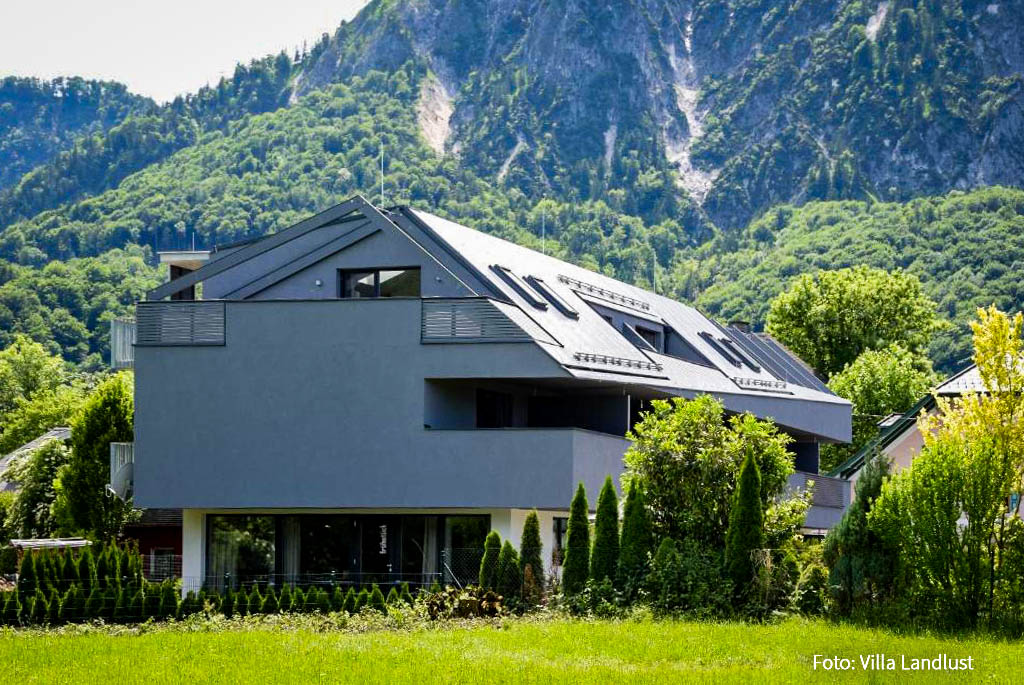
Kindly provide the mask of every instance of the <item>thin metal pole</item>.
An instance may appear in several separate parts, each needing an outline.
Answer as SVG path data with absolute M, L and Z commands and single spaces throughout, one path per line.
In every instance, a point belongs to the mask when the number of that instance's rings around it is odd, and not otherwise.
M 384 208 L 384 148 L 383 141 L 381 141 L 380 152 L 380 157 L 381 175 L 380 179 L 381 185 L 381 207 Z
M 546 255 L 546 225 L 545 221 L 546 217 L 545 211 L 546 210 L 542 209 L 542 253 Z

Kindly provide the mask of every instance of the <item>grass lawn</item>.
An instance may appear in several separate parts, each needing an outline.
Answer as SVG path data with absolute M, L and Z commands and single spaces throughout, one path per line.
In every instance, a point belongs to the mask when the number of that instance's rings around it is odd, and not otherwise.
M 0 680 L 5 683 L 232 683 L 394 682 L 426 685 L 439 682 L 496 683 L 511 682 L 660 683 L 686 681 L 709 682 L 923 682 L 970 681 L 1017 682 L 1024 659 L 1024 644 L 978 639 L 962 640 L 922 636 L 906 637 L 884 632 L 795 619 L 774 625 L 708 624 L 668 621 L 518 621 L 442 629 L 356 633 L 264 628 L 195 632 L 179 629 L 117 635 L 0 632 Z M 862 670 L 858 655 L 882 652 L 899 662 L 900 656 L 933 658 L 942 652 L 954 658 L 973 656 L 974 671 L 955 673 Z M 813 654 L 836 655 L 854 659 L 856 669 L 840 673 L 813 669 Z

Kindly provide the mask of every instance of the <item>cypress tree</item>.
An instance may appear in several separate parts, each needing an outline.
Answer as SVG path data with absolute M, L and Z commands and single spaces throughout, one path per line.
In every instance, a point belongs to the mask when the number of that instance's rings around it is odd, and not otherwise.
M 367 606 L 370 598 L 370 593 L 366 588 L 362 588 L 356 597 L 355 608 L 355 613 L 361 612 L 363 608 Z
M 248 594 L 242 586 L 237 593 L 234 594 L 233 616 L 245 617 L 248 613 Z
M 279 599 L 279 608 L 282 613 L 287 613 L 292 611 L 294 598 L 290 585 L 286 584 L 282 589 Z
M 60 623 L 61 609 L 61 598 L 58 591 L 55 587 L 51 587 L 49 597 L 47 603 L 48 607 L 47 616 L 47 622 L 51 625 L 57 625 Z
M 403 602 L 410 606 L 414 606 L 414 601 L 413 597 L 411 593 L 410 586 L 408 582 L 403 582 L 401 585 L 400 597 Z
M 300 588 L 295 588 L 292 594 L 293 610 L 297 612 L 306 612 L 306 593 Z
M 33 597 L 37 588 L 36 566 L 34 554 L 30 551 L 26 551 L 20 563 L 17 586 L 18 594 L 24 604 L 28 598 Z
M 521 574 L 525 577 L 527 566 L 531 567 L 534 579 L 540 579 L 543 575 L 542 546 L 539 519 L 536 510 L 532 510 L 526 517 L 522 534 L 519 553 Z
M 64 558 L 63 576 L 65 585 L 65 590 L 70 589 L 72 585 L 80 583 L 78 575 L 78 569 L 77 556 L 68 551 Z
M 113 621 L 115 611 L 118 598 L 118 590 L 113 585 L 109 585 L 102 593 L 103 599 L 102 611 L 101 615 L 103 619 L 109 622 Z
M 479 586 L 485 589 L 494 589 L 497 583 L 498 561 L 501 548 L 501 541 L 498 532 L 492 530 L 485 539 L 484 552 L 481 562 L 479 574 Z
M 143 606 L 144 602 L 144 596 L 141 588 L 136 590 L 132 595 L 129 611 L 129 620 L 133 622 L 142 621 L 144 612 Z
M 588 515 L 588 504 L 585 489 L 581 481 L 571 504 L 567 535 L 567 539 L 562 578 L 562 590 L 565 595 L 573 595 L 579 593 L 584 587 L 589 576 L 590 541 Z
M 46 622 L 49 608 L 48 603 L 42 589 L 36 589 L 33 598 L 31 610 L 30 614 L 31 622 L 36 625 L 42 625 Z
M 331 607 L 333 612 L 339 612 L 343 610 L 345 602 L 345 594 L 340 585 L 336 585 L 333 590 L 331 596 Z
M 324 615 L 331 613 L 332 609 L 331 597 L 325 589 L 321 588 L 317 592 L 316 601 L 317 599 L 317 611 Z
M 378 586 L 374 584 L 369 595 L 368 606 L 373 609 L 382 613 L 386 613 L 385 597 Z
M 263 601 L 262 608 L 262 613 L 267 614 L 274 614 L 279 613 L 280 606 L 275 588 L 271 585 Z
M 5 625 L 14 626 L 18 624 L 21 607 L 17 592 L 10 592 L 6 594 L 6 599 L 3 605 L 3 612 L 0 618 Z
M 88 595 L 93 588 L 95 575 L 95 563 L 92 551 L 90 546 L 85 546 L 78 555 L 77 566 L 79 581 L 83 590 L 84 594 Z
M 160 597 L 159 614 L 160 618 L 165 619 L 173 618 L 178 614 L 179 596 L 171 582 L 168 580 L 162 583 L 160 589 Z
M 108 566 L 109 556 L 107 548 L 104 548 L 98 553 L 95 564 L 96 572 L 96 582 L 100 588 L 105 589 L 108 585 L 109 581 L 108 576 Z
M 385 601 L 386 605 L 393 606 L 397 605 L 401 601 L 400 596 L 397 589 L 393 585 L 387 595 L 387 596 Z
M 94 584 L 89 592 L 85 604 L 83 614 L 84 620 L 94 620 L 101 617 L 103 599 L 101 594 Z
M 158 618 L 160 614 L 160 586 L 156 584 L 148 583 L 144 587 L 143 608 L 143 620 L 151 618 Z
M 76 621 L 81 617 L 77 615 L 75 604 L 77 588 L 73 584 L 67 591 L 62 598 L 59 618 L 62 623 L 68 623 Z
M 624 511 L 616 586 L 632 597 L 642 583 L 648 572 L 649 558 L 654 550 L 654 541 L 650 516 L 646 506 L 643 490 L 638 487 L 635 479 L 631 481 Z
M 181 619 L 193 614 L 196 613 L 197 601 L 195 591 L 189 590 L 178 606 L 177 618 Z
M 618 498 L 611 477 L 607 476 L 598 499 L 595 524 L 595 536 L 590 565 L 590 576 L 596 581 L 615 580 L 619 558 L 619 541 Z
M 257 615 L 261 613 L 263 605 L 263 597 L 259 591 L 258 585 L 254 585 L 251 590 L 248 597 L 248 604 L 247 613 L 250 615 Z
M 753 557 L 754 552 L 764 547 L 763 513 L 761 506 L 761 479 L 759 469 L 750 449 L 748 449 L 741 467 L 738 486 L 734 496 L 726 540 L 726 559 L 727 573 L 732 580 L 734 589 L 738 597 L 744 598 L 748 596 L 758 570 Z
M 131 597 L 126 587 L 122 587 L 118 592 L 113 614 L 113 621 L 120 623 L 126 623 L 131 620 L 130 611 L 130 607 Z
M 316 611 L 318 606 L 318 588 L 315 586 L 310 586 L 306 591 L 305 597 L 304 610 L 307 613 L 312 613 Z
M 234 614 L 235 594 L 229 586 L 223 596 L 220 605 L 220 612 L 227 618 L 231 618 Z
M 342 607 L 344 611 L 350 614 L 357 613 L 357 598 L 355 590 L 353 587 L 349 587 L 346 593 Z
M 499 555 L 497 581 L 495 587 L 496 591 L 506 599 L 519 596 L 522 586 L 522 580 L 520 574 L 520 561 L 517 553 L 510 542 L 506 540 L 503 545 Z

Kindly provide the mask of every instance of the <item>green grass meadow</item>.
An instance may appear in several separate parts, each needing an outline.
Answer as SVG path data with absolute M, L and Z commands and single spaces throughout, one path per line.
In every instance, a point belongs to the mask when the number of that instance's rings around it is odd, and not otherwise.
M 0 636 L 0 680 L 5 683 L 335 683 L 339 682 L 438 683 L 606 683 L 731 682 L 758 683 L 827 682 L 1019 682 L 1024 644 L 974 638 L 965 640 L 943 637 L 911 636 L 796 619 L 772 625 L 758 626 L 667 621 L 605 621 L 529 620 L 421 630 L 382 630 L 359 633 L 266 627 L 209 631 L 179 629 L 120 634 L 93 632 L 84 634 L 5 631 Z M 863 671 L 857 655 L 880 652 L 892 657 L 934 657 L 943 652 L 953 658 L 973 657 L 974 671 L 960 673 Z M 843 673 L 812 669 L 815 653 L 853 658 L 857 668 Z

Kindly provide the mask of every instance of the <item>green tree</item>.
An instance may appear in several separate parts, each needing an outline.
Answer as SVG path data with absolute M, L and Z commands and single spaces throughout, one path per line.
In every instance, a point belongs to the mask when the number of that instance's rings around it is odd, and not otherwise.
M 0 436 L 6 431 L 6 415 L 22 402 L 29 400 L 36 394 L 55 390 L 66 377 L 65 365 L 61 358 L 50 355 L 41 344 L 22 334 L 16 334 L 12 343 L 0 351 Z
M 370 594 L 366 588 L 362 588 L 355 598 L 354 613 L 359 613 L 369 604 Z
M 616 586 L 633 596 L 642 583 L 648 572 L 649 559 L 654 550 L 654 541 L 651 523 L 642 491 L 638 486 L 637 480 L 633 478 L 630 482 L 624 510 L 619 558 L 616 579 Z
M 54 427 L 68 425 L 70 420 L 83 404 L 86 396 L 87 386 L 80 383 L 59 386 L 55 389 L 42 391 L 33 395 L 31 399 L 19 401 L 14 408 L 3 417 L 3 428 L 0 434 L 0 453 L 10 452 L 40 436 Z
M 528 513 L 524 522 L 519 554 L 520 562 L 520 572 L 525 578 L 526 568 L 530 566 L 532 576 L 536 581 L 540 582 L 544 574 L 544 568 L 542 558 L 542 547 L 539 518 L 535 509 Z
M 350 586 L 346 592 L 342 609 L 349 614 L 357 613 L 356 602 L 357 604 L 357 595 L 355 589 Z
M 159 616 L 164 619 L 174 618 L 178 613 L 178 608 L 180 600 L 179 595 L 171 581 L 165 581 L 160 585 L 159 598 Z
M 730 516 L 725 550 L 728 575 L 739 598 L 749 598 L 759 569 L 754 555 L 764 548 L 763 510 L 761 503 L 761 478 L 757 463 L 749 452 L 741 467 L 739 485 L 736 491 Z
M 37 575 L 36 561 L 35 554 L 30 551 L 26 551 L 21 559 L 17 584 L 17 589 L 23 605 L 27 602 L 28 598 L 33 596 L 35 592 L 40 586 Z
M 261 608 L 261 612 L 264 614 L 275 614 L 280 612 L 280 606 L 275 588 L 271 586 L 265 596 Z
M 520 559 L 510 541 L 506 540 L 502 546 L 499 554 L 495 590 L 506 599 L 519 596 L 522 586 L 522 579 L 520 569 Z
M 86 532 L 101 539 L 112 539 L 118 536 L 131 511 L 131 504 L 107 495 L 105 488 L 109 478 L 110 442 L 133 442 L 133 399 L 130 373 L 121 373 L 107 380 L 97 387 L 72 422 L 72 451 L 68 463 L 60 470 L 55 487 L 57 491 L 54 512 L 62 530 L 69 533 Z
M 829 586 L 835 599 L 836 612 L 847 617 L 858 607 L 874 607 L 885 598 L 891 596 L 895 586 L 896 550 L 869 527 L 868 516 L 881 492 L 883 483 L 889 475 L 889 462 L 884 456 L 875 454 L 865 465 L 856 483 L 854 498 L 838 525 L 829 531 L 823 546 L 823 558 L 829 569 Z
M 371 591 L 368 596 L 366 606 L 381 613 L 386 613 L 387 609 L 386 608 L 385 599 L 383 594 L 378 586 L 374 584 Z
M 589 576 L 590 547 L 589 508 L 585 488 L 580 481 L 570 506 L 570 513 L 567 530 L 567 537 L 562 576 L 562 591 L 567 596 L 575 595 L 583 589 Z
M 494 589 L 497 584 L 498 563 L 501 547 L 501 543 L 500 536 L 497 531 L 492 531 L 486 536 L 484 547 L 484 553 L 481 562 L 478 579 L 480 587 L 487 589 Z
M 1024 315 L 1009 316 L 993 308 L 978 310 L 978 320 L 973 325 L 976 364 L 986 392 L 951 399 L 937 398 L 937 414 L 920 418 L 924 447 L 910 466 L 886 481 L 868 519 L 870 528 L 897 552 L 899 590 L 918 613 L 945 627 L 974 626 L 986 619 L 992 629 L 1015 619 L 1024 607 L 1004 604 L 1005 589 L 1012 583 L 1004 567 L 1010 520 L 1017 515 L 1008 505 L 1024 480 L 1024 397 L 1020 391 L 1024 384 Z
M 624 458 L 626 468 L 625 483 L 635 480 L 644 493 L 656 538 L 693 539 L 709 548 L 722 548 L 740 467 L 747 453 L 751 453 L 761 473 L 763 510 L 767 511 L 781 497 L 789 475 L 793 472 L 793 458 L 786 448 L 790 438 L 769 421 L 761 421 L 748 414 L 726 418 L 721 403 L 709 396 L 703 395 L 691 400 L 653 401 L 649 412 L 635 425 L 628 437 L 632 442 Z
M 385 603 L 390 606 L 397 606 L 401 601 L 399 593 L 397 589 L 393 585 L 389 591 L 385 599 Z
M 935 303 L 925 295 L 916 276 L 900 271 L 890 272 L 865 266 L 859 266 L 802 276 L 786 291 L 772 301 L 766 324 L 767 331 L 812 366 L 820 374 L 827 378 L 840 371 L 867 350 L 878 350 L 897 343 L 914 355 L 923 355 L 934 332 L 940 328 Z
M 595 534 L 590 566 L 590 578 L 599 582 L 608 579 L 614 581 L 616 577 L 619 559 L 619 539 L 618 498 L 611 476 L 607 476 L 598 499 L 595 523 Z
M 859 450 L 878 434 L 878 422 L 888 414 L 905 412 L 924 396 L 936 380 L 928 360 L 911 353 L 897 343 L 881 350 L 867 350 L 829 380 L 830 390 L 853 403 L 853 439 L 849 445 L 824 445 L 821 450 L 820 471 L 829 472 Z

